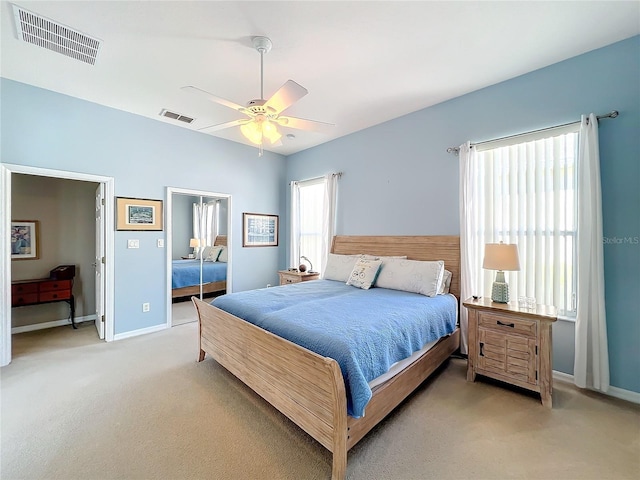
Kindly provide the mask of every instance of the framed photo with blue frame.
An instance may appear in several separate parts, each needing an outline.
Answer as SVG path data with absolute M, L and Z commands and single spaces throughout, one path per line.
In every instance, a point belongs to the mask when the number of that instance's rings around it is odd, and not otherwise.
M 278 241 L 279 215 L 272 215 L 252 213 L 243 213 L 243 247 L 278 246 Z
M 143 199 L 136 198 L 116 197 L 116 230 L 131 231 L 163 231 L 163 204 L 162 200 Z

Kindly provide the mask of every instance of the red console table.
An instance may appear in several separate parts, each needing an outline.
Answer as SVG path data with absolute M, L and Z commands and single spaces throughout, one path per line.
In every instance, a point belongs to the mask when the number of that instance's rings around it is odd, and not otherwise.
M 70 306 L 71 316 L 71 320 L 73 328 L 77 328 L 75 324 L 75 300 L 72 292 L 73 284 L 73 278 L 60 280 L 50 278 L 40 279 L 24 280 L 12 282 L 12 307 L 27 306 L 62 301 L 67 302 Z

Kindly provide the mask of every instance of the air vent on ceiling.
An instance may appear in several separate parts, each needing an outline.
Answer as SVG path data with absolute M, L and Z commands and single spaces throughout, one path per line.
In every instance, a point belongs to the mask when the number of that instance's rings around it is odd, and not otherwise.
M 68 27 L 26 10 L 12 4 L 18 39 L 56 52 L 89 64 L 94 65 L 101 45 L 101 41 Z
M 190 124 L 194 121 L 194 119 L 181 114 L 169 111 L 165 109 L 163 109 L 160 113 L 160 115 L 169 118 Z

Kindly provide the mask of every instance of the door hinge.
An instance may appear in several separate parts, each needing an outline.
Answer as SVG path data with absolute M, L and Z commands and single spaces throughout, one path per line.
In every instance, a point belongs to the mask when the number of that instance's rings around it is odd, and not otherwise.
M 102 315 L 100 320 L 103 324 L 105 321 L 105 317 L 106 316 Z
M 106 205 L 105 200 L 104 198 L 101 198 L 101 205 L 104 206 Z
M 102 264 L 106 264 L 106 257 L 103 256 L 101 259 Z

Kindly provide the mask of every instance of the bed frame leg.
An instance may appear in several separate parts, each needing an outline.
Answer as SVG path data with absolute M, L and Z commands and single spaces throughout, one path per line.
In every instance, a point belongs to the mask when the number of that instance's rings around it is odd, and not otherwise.
M 204 359 L 206 354 L 204 350 L 200 349 L 198 360 L 198 362 L 202 362 Z
M 332 480 L 344 480 L 346 476 L 347 457 L 347 453 L 346 448 L 333 452 Z

